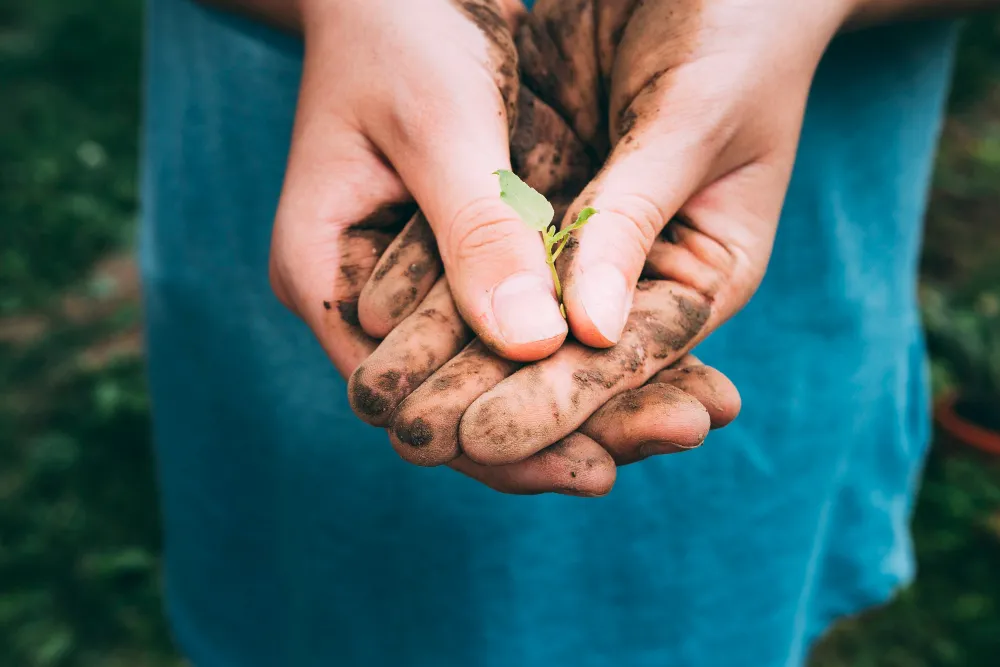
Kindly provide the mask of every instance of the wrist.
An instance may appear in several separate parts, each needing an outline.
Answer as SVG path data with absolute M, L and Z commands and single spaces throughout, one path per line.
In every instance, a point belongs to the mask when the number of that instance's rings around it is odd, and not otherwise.
M 899 0 L 847 0 L 851 6 L 844 23 L 846 29 L 860 28 L 882 22 L 889 18 L 892 14 L 899 11 L 899 6 L 906 3 Z
M 242 15 L 288 32 L 299 33 L 302 28 L 301 15 L 298 8 L 299 0 L 197 0 L 202 4 L 217 9 Z
M 838 0 L 840 7 L 841 20 L 838 32 L 855 27 L 868 22 L 868 16 L 879 11 L 878 5 L 888 4 L 883 0 Z M 891 2 L 895 0 L 888 0 Z
M 845 25 L 849 29 L 861 28 L 897 20 L 912 19 L 945 18 L 971 12 L 997 9 L 1000 4 L 999 0 L 850 0 L 854 6 Z

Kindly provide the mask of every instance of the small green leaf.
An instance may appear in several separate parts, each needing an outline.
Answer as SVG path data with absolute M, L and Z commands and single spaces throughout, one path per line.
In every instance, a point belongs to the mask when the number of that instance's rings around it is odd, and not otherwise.
M 528 227 L 542 233 L 554 219 L 554 209 L 545 197 L 525 183 L 513 172 L 505 170 L 499 170 L 493 173 L 499 177 L 501 192 L 501 199 L 511 207 Z
M 591 207 L 585 207 L 578 215 L 577 219 L 562 230 L 551 236 L 552 240 L 557 243 L 564 241 L 569 234 L 581 228 L 586 224 L 590 217 L 599 212 L 598 210 Z
M 578 229 L 584 225 L 589 219 L 589 218 L 598 213 L 597 209 L 588 206 L 581 210 L 573 224 L 573 229 Z

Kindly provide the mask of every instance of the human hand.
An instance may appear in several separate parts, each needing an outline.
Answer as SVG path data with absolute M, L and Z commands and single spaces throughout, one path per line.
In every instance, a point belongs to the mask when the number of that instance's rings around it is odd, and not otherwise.
M 524 366 L 490 352 L 466 327 L 442 277 L 416 311 L 401 321 L 352 376 L 348 392 L 355 412 L 368 423 L 388 428 L 392 445 L 403 459 L 425 466 L 447 465 L 506 494 L 551 492 L 593 496 L 610 492 L 619 467 L 654 455 L 684 451 L 700 445 L 710 429 L 727 425 L 739 413 L 739 394 L 727 378 L 688 355 L 668 367 L 686 333 L 676 328 L 678 299 L 666 281 L 644 281 L 622 342 L 610 350 L 595 350 L 570 342 L 545 360 Z
M 699 364 L 682 351 L 690 337 L 683 315 L 691 293 L 668 281 L 642 281 L 622 340 L 610 350 L 596 350 L 571 341 L 547 359 L 524 366 L 493 354 L 465 326 L 450 295 L 446 278 L 438 281 L 416 311 L 397 324 L 371 356 L 362 362 L 350 379 L 348 396 L 357 415 L 371 424 L 388 428 L 393 446 L 403 458 L 419 465 L 447 464 L 507 493 L 516 488 L 556 491 L 585 491 L 590 495 L 608 492 L 615 479 L 615 466 L 634 462 L 654 454 L 681 451 L 701 444 L 710 427 L 725 426 L 740 411 L 737 389 L 719 372 Z M 394 293 L 386 281 L 371 280 L 361 301 L 374 292 Z M 408 250 L 409 258 L 424 263 L 417 253 L 428 251 L 428 246 Z M 398 249 L 398 240 L 382 258 L 391 258 Z M 650 264 L 655 271 L 658 265 L 654 254 Z
M 410 224 L 398 239 L 403 249 L 398 276 L 390 265 L 380 273 L 380 284 L 392 291 L 391 312 L 399 319 L 416 307 L 441 270 L 431 229 L 423 215 L 412 217 L 415 207 L 408 200 L 407 183 L 381 159 L 380 152 L 356 121 L 360 112 L 348 113 L 350 97 L 325 88 L 330 69 L 336 69 L 338 60 L 316 56 L 317 50 L 333 37 L 307 37 L 307 56 L 294 145 L 275 231 L 271 270 L 274 287 L 280 298 L 309 322 L 340 371 L 347 374 L 375 348 L 376 341 L 361 330 L 357 299 L 378 258 L 409 218 Z M 576 434 L 532 458 L 511 466 L 482 470 L 471 462 L 454 461 L 464 472 L 503 491 L 526 493 L 561 489 L 590 495 L 606 491 L 615 478 L 613 459 L 591 439 Z M 686 385 L 689 393 L 657 386 L 631 398 L 628 404 L 636 415 L 636 423 L 648 425 L 634 433 L 691 445 L 700 441 L 701 431 L 707 429 L 704 409 L 697 406 L 693 430 L 687 422 L 656 419 L 664 394 L 682 403 L 701 392 L 711 396 L 727 392 L 728 383 L 717 376 L 699 371 Z M 534 182 L 550 192 L 578 189 L 589 172 L 589 160 L 570 151 L 559 154 L 564 164 Z M 296 27 L 304 22 L 309 36 L 311 20 L 286 14 L 275 16 L 262 11 L 271 8 L 287 10 L 290 5 L 268 1 L 259 15 L 281 25 Z M 620 431 L 604 436 L 611 422 L 595 420 L 590 434 L 610 441 L 621 450 L 628 445 Z M 508 81 L 493 84 L 496 106 Z M 497 113 L 512 121 L 517 117 L 506 107 Z M 489 128 L 493 113 L 476 118 Z M 489 176 L 491 201 L 495 201 L 495 184 Z M 521 147 L 531 146 L 532 138 L 526 135 Z M 416 262 L 411 254 L 416 249 L 422 258 Z M 532 247 L 539 245 L 532 234 Z
M 298 109 L 284 187 L 273 231 L 270 273 L 276 295 L 310 326 L 339 370 L 347 375 L 372 347 L 351 333 L 359 322 L 377 336 L 387 333 L 364 307 L 359 311 L 351 292 L 365 282 L 361 277 L 414 210 L 410 194 L 421 209 L 420 234 L 407 239 L 418 245 L 436 242 L 441 257 L 424 266 L 405 263 L 413 289 L 398 296 L 392 307 L 399 315 L 413 309 L 433 283 L 442 263 L 452 281 L 452 291 L 462 316 L 489 346 L 510 359 L 527 360 L 545 357 L 559 347 L 567 333 L 539 240 L 496 195 L 495 170 L 510 167 L 509 128 L 516 120 L 518 105 L 517 58 L 510 29 L 524 10 L 518 0 L 384 0 L 365 2 L 342 0 L 303 0 L 301 14 L 306 49 Z
M 796 0 L 701 0 L 589 1 L 538 0 L 532 20 L 525 20 L 516 38 L 526 83 L 544 97 L 552 90 L 555 109 L 573 108 L 572 127 L 599 154 L 611 150 L 604 167 L 570 207 L 571 213 L 589 205 L 599 210 L 559 260 L 566 308 L 573 337 L 589 346 L 606 347 L 619 340 L 640 274 L 671 281 L 688 293 L 684 310 L 687 350 L 745 305 L 764 274 L 791 171 L 807 95 L 814 70 L 828 42 L 850 11 L 849 2 L 803 3 Z M 550 84 L 571 77 L 578 83 L 572 87 Z M 570 53 L 564 60 L 548 55 Z
M 654 454 L 678 451 L 700 444 L 710 428 L 726 424 L 739 412 L 739 395 L 725 377 L 687 357 L 670 369 L 656 374 L 678 356 L 671 343 L 684 337 L 674 329 L 676 299 L 658 283 L 644 284 L 646 310 L 636 310 L 632 339 L 609 351 L 596 351 L 568 343 L 551 358 L 517 372 L 520 365 L 490 353 L 479 339 L 464 347 L 473 335 L 460 318 L 444 278 L 438 282 L 414 314 L 398 306 L 413 303 L 410 266 L 434 266 L 432 244 L 408 241 L 431 236 L 426 223 L 416 218 L 385 252 L 359 301 L 363 324 L 378 323 L 373 333 L 391 332 L 351 378 L 349 394 L 356 413 L 371 424 L 389 427 L 392 444 L 403 458 L 421 465 L 447 464 L 499 490 L 510 492 L 577 492 L 591 495 L 605 493 L 615 481 L 616 467 Z M 517 124 L 511 143 L 515 168 L 529 184 L 565 205 L 592 173 L 592 165 L 580 140 L 553 109 L 522 87 Z M 519 414 L 491 415 L 462 440 L 482 442 L 479 434 L 511 429 L 511 425 L 537 426 L 523 455 L 505 465 L 482 465 L 462 453 L 459 441 L 460 422 L 467 409 L 484 393 L 501 384 L 531 393 L 544 415 L 525 410 L 526 423 Z M 477 458 L 486 458 L 476 443 Z

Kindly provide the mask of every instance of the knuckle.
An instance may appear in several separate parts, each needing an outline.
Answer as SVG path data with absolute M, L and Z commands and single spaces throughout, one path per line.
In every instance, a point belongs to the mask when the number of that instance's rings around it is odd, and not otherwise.
M 579 244 L 588 248 L 581 253 L 570 252 L 569 257 L 574 258 L 578 261 L 590 261 L 595 252 L 607 257 L 612 256 L 629 266 L 643 267 L 666 218 L 659 207 L 647 197 L 637 194 L 615 196 L 614 201 L 599 205 L 598 209 L 605 217 L 600 222 L 600 226 L 586 227 L 581 231 Z
M 628 193 L 616 198 L 614 203 L 603 210 L 627 219 L 631 224 L 622 226 L 620 231 L 632 245 L 642 249 L 643 256 L 648 253 L 661 230 L 665 227 L 668 218 L 661 206 L 649 197 L 640 193 Z
M 516 230 L 520 228 L 513 226 L 509 212 L 500 207 L 505 205 L 497 199 L 479 198 L 463 206 L 454 217 L 448 228 L 446 245 L 454 258 L 460 261 L 474 260 L 485 257 L 496 257 L 508 253 L 514 249 L 516 241 Z

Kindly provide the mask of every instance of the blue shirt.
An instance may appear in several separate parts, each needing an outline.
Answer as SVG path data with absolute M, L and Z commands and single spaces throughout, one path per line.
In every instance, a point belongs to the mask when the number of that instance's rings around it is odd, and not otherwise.
M 168 612 L 180 646 L 197 667 L 562 667 L 775 667 L 801 665 L 812 642 L 835 618 L 884 600 L 914 574 L 907 522 L 928 434 L 927 388 L 915 289 L 921 222 L 951 64 L 955 27 L 949 23 L 900 24 L 838 38 L 821 64 L 810 99 L 796 166 L 767 278 L 747 308 L 698 348 L 699 355 L 734 379 L 744 398 L 743 414 L 697 451 L 624 468 L 609 498 L 504 497 L 447 469 L 422 469 L 403 463 L 381 432 L 357 421 L 347 405 L 345 385 L 305 326 L 278 303 L 267 285 L 268 245 L 289 142 L 301 63 L 299 42 L 181 0 L 149 0 L 143 233 L 141 245 L 152 394 L 165 534 Z

